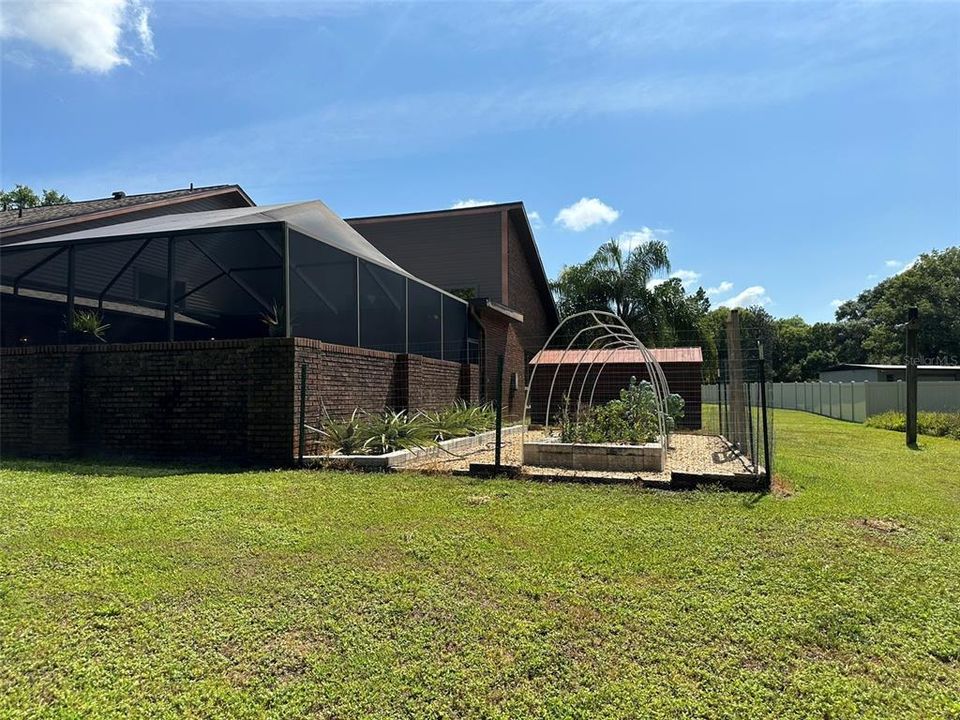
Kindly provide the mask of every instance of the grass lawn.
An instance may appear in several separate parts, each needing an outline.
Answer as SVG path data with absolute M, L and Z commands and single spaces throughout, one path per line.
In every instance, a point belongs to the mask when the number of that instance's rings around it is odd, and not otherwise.
M 923 437 L 921 451 L 905 450 L 902 435 L 790 411 L 777 411 L 779 470 L 791 496 L 755 496 L 709 491 L 676 494 L 625 487 L 291 471 L 216 473 L 176 468 L 5 462 L 0 477 L 0 717 L 294 717 L 620 717 L 789 718 L 960 717 L 960 441 Z

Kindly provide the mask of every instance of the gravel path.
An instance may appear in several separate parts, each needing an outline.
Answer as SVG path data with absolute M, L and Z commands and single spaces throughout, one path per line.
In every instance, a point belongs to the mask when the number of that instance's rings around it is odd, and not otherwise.
M 669 480 L 671 471 L 731 475 L 745 470 L 743 462 L 737 457 L 728 452 L 722 440 L 718 436 L 681 433 L 671 435 L 666 468 L 662 473 L 645 472 L 640 474 L 634 473 L 577 471 L 553 468 L 524 467 L 524 473 L 530 475 L 592 479 L 635 480 L 639 477 L 648 480 Z M 456 456 L 448 456 L 426 460 L 415 465 L 408 466 L 409 469 L 449 473 L 468 470 L 471 463 L 494 463 L 494 445 L 491 441 L 487 446 Z M 501 452 L 501 462 L 505 465 L 517 466 L 522 464 L 522 442 L 544 439 L 548 434 L 543 431 L 528 431 L 505 439 Z

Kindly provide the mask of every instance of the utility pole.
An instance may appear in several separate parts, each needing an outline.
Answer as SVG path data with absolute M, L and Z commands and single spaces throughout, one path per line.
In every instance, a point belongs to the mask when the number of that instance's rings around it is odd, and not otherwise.
M 906 355 L 905 359 L 906 393 L 906 443 L 908 447 L 915 448 L 917 444 L 917 413 L 918 391 L 917 380 L 919 360 L 917 346 L 919 320 L 917 307 L 910 307 L 908 311 L 908 317 L 906 325 Z

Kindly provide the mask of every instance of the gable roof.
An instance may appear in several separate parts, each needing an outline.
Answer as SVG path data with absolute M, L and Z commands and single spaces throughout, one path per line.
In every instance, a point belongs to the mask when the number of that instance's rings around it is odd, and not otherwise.
M 248 206 L 255 204 L 239 185 L 231 184 L 172 190 L 161 192 L 128 195 L 118 198 L 110 197 L 23 209 L 22 216 L 17 208 L 0 212 L 0 229 L 6 237 L 27 232 L 33 232 L 41 228 L 52 228 L 69 225 L 74 222 L 114 216 L 156 207 L 173 206 L 183 202 L 212 197 L 233 194 L 237 196 L 237 201 Z
M 466 208 L 453 208 L 437 210 L 345 218 L 346 222 L 355 227 L 379 222 L 426 219 L 444 217 L 506 212 L 516 228 L 534 276 L 535 283 L 552 324 L 559 324 L 559 315 L 552 292 L 524 205 L 522 201 L 509 202 L 475 206 Z

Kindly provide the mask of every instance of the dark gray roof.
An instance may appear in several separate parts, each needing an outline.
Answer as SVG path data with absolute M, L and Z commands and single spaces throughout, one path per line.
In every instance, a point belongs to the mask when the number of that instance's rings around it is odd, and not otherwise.
M 247 196 L 238 185 L 227 184 L 130 195 L 119 198 L 112 197 L 72 202 L 60 205 L 41 206 L 23 209 L 22 217 L 16 208 L 0 212 L 0 229 L 18 228 L 61 219 L 81 216 L 93 213 L 107 212 L 181 198 L 192 198 L 232 190 L 237 191 L 245 197 Z
M 34 248 L 53 248 L 65 245 L 137 238 L 159 237 L 208 231 L 239 229 L 277 223 L 285 223 L 293 230 L 374 264 L 379 265 L 466 304 L 463 300 L 414 276 L 383 254 L 319 200 L 311 201 L 166 215 L 8 244 L 0 248 L 1 253 L 15 252 Z

